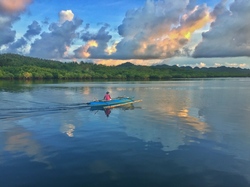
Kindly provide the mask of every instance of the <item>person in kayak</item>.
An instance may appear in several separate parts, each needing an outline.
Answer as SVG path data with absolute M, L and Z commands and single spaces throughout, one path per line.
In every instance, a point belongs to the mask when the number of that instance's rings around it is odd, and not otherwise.
M 108 100 L 106 101 L 111 100 L 111 97 L 108 91 L 107 91 L 104 97 L 104 100 Z

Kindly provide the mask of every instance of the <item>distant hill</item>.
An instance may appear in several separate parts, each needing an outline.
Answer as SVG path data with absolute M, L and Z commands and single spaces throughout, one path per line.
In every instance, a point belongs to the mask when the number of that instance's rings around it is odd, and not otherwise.
M 134 64 L 130 62 L 125 62 L 127 63 L 124 63 L 116 66 L 119 67 L 133 67 L 137 65 L 134 65 Z
M 37 58 L 26 56 L 21 55 L 17 54 L 5 53 L 7 54 L 1 54 L 0 57 L 0 66 L 13 66 L 22 64 L 29 65 L 35 65 L 43 67 L 46 66 L 56 64 L 63 63 L 59 61 L 49 60 Z

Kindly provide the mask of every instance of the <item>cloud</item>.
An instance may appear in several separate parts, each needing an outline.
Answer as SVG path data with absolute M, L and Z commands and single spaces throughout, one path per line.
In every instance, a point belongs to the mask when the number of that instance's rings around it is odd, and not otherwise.
M 172 35 L 172 31 L 179 25 L 179 19 L 180 15 L 184 13 L 187 5 L 187 1 L 182 0 L 181 2 L 165 0 L 166 1 L 156 1 L 156 2 L 148 0 L 143 7 L 135 10 L 131 10 L 127 12 L 122 24 L 118 28 L 119 34 L 124 38 L 117 45 L 117 52 L 113 55 L 117 58 L 125 59 L 127 58 L 146 59 L 163 58 L 167 57 L 174 56 L 179 48 L 179 42 L 185 38 L 180 37 Z
M 161 63 L 162 61 L 158 59 L 145 60 L 139 59 L 128 59 L 124 60 L 118 59 L 96 59 L 95 62 L 97 64 L 101 64 L 110 66 L 113 65 L 118 65 L 128 62 L 130 62 L 136 65 L 156 65 Z
M 89 51 L 90 48 L 94 48 L 98 47 L 98 43 L 94 40 L 89 40 L 86 44 L 80 47 L 74 51 L 76 59 L 77 58 L 89 58 L 91 55 Z
M 5 10 L 6 14 L 0 14 L 0 30 L 1 34 L 0 43 L 0 48 L 5 44 L 4 51 L 9 52 L 18 53 L 23 52 L 27 53 L 32 56 L 44 58 L 55 59 L 68 58 L 68 53 L 72 44 L 74 39 L 78 38 L 78 34 L 76 31 L 82 23 L 83 21 L 76 18 L 74 20 L 74 15 L 71 10 L 61 11 L 59 15 L 59 24 L 53 23 L 49 25 L 49 32 L 42 32 L 41 34 L 42 29 L 40 25 L 37 21 L 33 21 L 28 27 L 28 29 L 22 37 L 15 41 L 16 31 L 12 30 L 12 25 L 15 21 L 19 19 L 20 11 L 24 9 L 27 4 L 32 1 L 25 0 L 13 1 L 14 7 L 11 8 L 7 1 L 0 1 L 2 6 L 1 6 L 0 10 Z M 30 44 L 32 38 L 39 35 L 41 33 L 40 37 L 38 37 Z
M 39 34 L 40 34 L 41 30 L 42 30 L 41 27 L 37 21 L 33 21 L 33 22 L 32 24 L 28 26 L 28 29 L 24 35 L 24 37 L 28 39 L 29 40 L 33 37 Z
M 59 14 L 59 23 L 61 24 L 65 22 L 66 21 L 72 21 L 74 17 L 74 15 L 72 11 L 73 10 L 62 10 Z
M 31 0 L 0 0 L 0 12 L 11 13 L 11 14 L 14 13 L 22 11 L 33 1 Z
M 19 39 L 13 43 L 10 44 L 6 52 L 15 53 L 21 53 L 25 51 L 25 47 L 27 44 L 27 42 L 23 37 Z
M 188 52 L 187 48 L 184 49 L 185 45 L 188 43 L 193 32 L 201 28 L 206 24 L 211 21 L 210 14 L 207 5 L 195 6 L 193 0 L 190 5 L 188 0 L 175 1 L 169 0 L 155 1 L 151 0 L 147 0 L 144 6 L 140 8 L 128 11 L 122 23 L 118 28 L 118 32 L 122 40 L 117 41 L 112 44 L 110 42 L 111 37 L 104 26 L 97 35 L 103 36 L 103 38 L 99 38 L 99 40 L 93 38 L 93 35 L 87 32 L 82 36 L 83 41 L 95 40 L 99 46 L 90 46 L 89 43 L 81 47 L 81 48 L 85 53 L 87 49 L 89 59 L 90 58 L 123 59 L 140 59 L 144 60 L 149 59 L 162 59 L 180 55 L 183 54 L 183 51 Z M 79 57 L 80 55 L 80 49 L 76 51 Z
M 15 41 L 16 33 L 16 31 L 12 30 L 12 27 L 13 23 L 20 19 L 19 16 L 32 1 L 30 0 L 0 0 L 0 31 L 1 35 L 0 40 L 0 49 L 3 45 L 7 45 Z
M 81 38 L 86 44 L 75 50 L 76 57 L 81 58 L 92 58 L 96 59 L 101 58 L 107 58 L 107 54 L 110 52 L 108 51 L 113 49 L 109 48 L 108 47 L 108 43 L 112 37 L 107 30 L 109 27 L 109 25 L 108 24 L 104 24 L 97 32 L 98 33 L 91 33 L 85 28 L 86 31 L 82 33 Z
M 27 39 L 28 40 L 29 40 L 33 37 L 37 35 L 41 32 L 41 28 L 38 22 L 34 20 L 32 24 L 28 26 L 28 30 L 26 32 L 23 37 L 20 38 L 15 41 L 14 42 L 15 31 L 9 31 L 10 38 L 6 37 L 7 35 L 8 34 L 3 34 L 5 35 L 5 39 L 7 39 L 9 40 L 4 43 L 8 43 L 8 47 L 4 50 L 4 52 L 15 53 L 27 53 L 28 43 Z
M 249 59 L 249 57 L 240 57 L 236 58 L 228 57 L 222 58 L 218 57 L 214 58 L 195 58 L 183 56 L 179 57 L 176 57 L 164 59 L 158 62 L 158 64 L 165 64 L 172 65 L 185 66 L 196 67 L 202 65 L 204 62 L 205 67 L 213 67 L 224 66 L 228 66 L 232 67 L 233 64 L 234 66 L 235 67 L 250 68 Z
M 74 39 L 78 37 L 78 34 L 76 30 L 77 30 L 82 23 L 83 21 L 80 19 L 75 18 L 71 21 L 66 21 L 61 25 L 59 25 L 55 23 L 50 24 L 49 27 L 49 31 L 51 32 L 43 32 L 40 36 L 42 37 L 38 39 L 37 39 L 31 44 L 30 55 L 36 57 L 54 59 L 68 58 L 68 51 Z
M 206 67 L 206 64 L 204 62 L 200 62 L 201 63 L 194 65 L 197 67 L 201 67 L 199 68 Z
M 97 64 L 101 64 L 109 66 L 110 65 L 117 65 L 122 64 L 128 61 L 123 60 L 109 59 L 99 59 L 95 60 L 96 65 Z M 135 64 L 134 61 L 133 63 Z
M 17 16 L 2 14 L 2 13 L 0 10 L 0 31 L 1 35 L 0 40 L 0 48 L 3 45 L 5 45 L 14 41 L 15 39 L 16 31 L 12 30 L 12 23 L 19 19 Z M 1 10 L 1 7 L 0 9 Z
M 224 66 L 238 68 L 236 67 L 245 68 L 247 67 L 247 64 L 245 63 L 224 63 L 226 64 L 215 63 L 216 68 L 217 67 Z
M 0 28 L 1 37 L 0 38 L 0 47 L 3 45 L 13 42 L 15 39 L 16 31 L 11 30 L 9 27 L 3 27 L 5 28 Z
M 123 24 L 118 27 L 119 33 L 123 38 L 117 45 L 117 51 L 113 56 L 123 59 L 129 58 L 142 59 L 162 59 L 177 56 L 181 53 L 183 47 L 188 43 L 191 36 L 194 31 L 201 28 L 210 21 L 208 8 L 204 5 L 200 6 L 189 6 L 188 1 L 183 0 L 181 1 L 172 1 L 168 0 L 162 1 L 151 1 L 147 0 L 145 6 L 139 9 L 127 12 L 125 19 L 123 20 Z
M 21 15 L 32 2 L 32 0 L 0 0 L 0 50 L 5 51 L 19 53 L 25 52 L 28 55 L 41 58 L 58 59 L 67 59 L 72 58 L 89 60 L 108 65 L 118 64 L 129 61 L 138 64 L 150 65 L 161 62 L 170 63 L 175 63 L 175 58 L 190 57 L 196 57 L 196 59 L 192 58 L 188 58 L 188 64 L 195 64 L 198 66 L 213 66 L 215 59 L 217 64 L 222 59 L 214 58 L 213 63 L 202 59 L 203 64 L 200 63 L 199 57 L 220 57 L 250 56 L 250 26 L 247 21 L 250 19 L 250 0 L 230 0 L 231 3 L 229 7 L 229 0 L 223 0 L 211 10 L 206 4 L 198 5 L 196 0 L 181 0 L 177 1 L 167 0 L 145 0 L 145 4 L 141 7 L 127 11 L 121 23 L 114 31 L 109 24 L 103 23 L 98 25 L 98 29 L 91 28 L 89 22 L 82 25 L 83 21 L 75 16 L 72 10 L 63 10 L 58 13 L 58 21 L 49 24 L 49 17 L 44 18 L 40 22 L 34 21 L 30 24 L 22 37 L 20 32 L 13 30 L 17 26 L 13 24 L 21 19 Z M 211 23 L 209 31 L 201 33 L 201 29 L 207 26 Z M 235 63 L 230 61 L 229 65 Z
M 202 42 L 197 45 L 193 54 L 194 57 L 229 57 L 250 56 L 250 24 L 247 23 L 250 18 L 250 0 L 235 0 L 230 6 L 229 10 L 227 9 L 225 1 L 223 1 L 217 5 L 211 15 L 214 16 L 215 21 L 212 23 L 209 31 L 202 33 Z

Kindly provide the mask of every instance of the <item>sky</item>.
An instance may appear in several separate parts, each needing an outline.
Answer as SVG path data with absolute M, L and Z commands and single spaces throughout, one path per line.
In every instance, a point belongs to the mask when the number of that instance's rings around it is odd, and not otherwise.
M 250 68 L 250 0 L 135 0 L 38 0 L 0 0 L 0 54 L 7 53 L 13 53 L 45 59 L 59 60 L 63 62 L 92 62 L 97 64 L 114 65 L 129 62 L 139 65 L 153 65 L 162 64 L 197 67 L 216 67 L 220 66 Z

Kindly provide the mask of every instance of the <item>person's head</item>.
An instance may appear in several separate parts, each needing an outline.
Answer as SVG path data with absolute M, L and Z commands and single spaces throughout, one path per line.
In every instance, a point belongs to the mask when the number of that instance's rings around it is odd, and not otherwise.
M 108 90 L 106 93 L 107 94 L 109 94 Z

